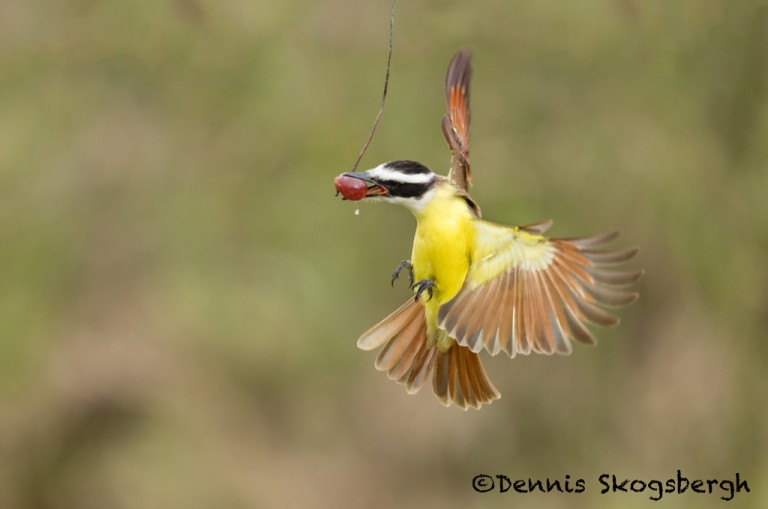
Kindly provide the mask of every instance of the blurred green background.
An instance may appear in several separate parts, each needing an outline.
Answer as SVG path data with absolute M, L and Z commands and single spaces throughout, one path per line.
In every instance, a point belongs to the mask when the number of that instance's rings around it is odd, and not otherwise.
M 513 225 L 554 218 L 553 236 L 572 236 L 621 227 L 620 245 L 643 246 L 633 265 L 647 269 L 638 303 L 623 312 L 619 329 L 598 332 L 598 348 L 577 347 L 571 357 L 492 358 L 485 364 L 503 399 L 477 413 L 442 408 L 428 389 L 413 397 L 373 368 L 374 354 L 356 350 L 356 337 L 406 299 L 405 285 L 389 288 L 390 272 L 410 251 L 414 221 L 404 209 L 379 205 L 355 206 L 334 197 L 332 179 L 353 163 L 378 107 L 386 61 L 389 0 L 279 0 L 9 1 L 0 7 L 0 508 L 92 509 L 336 507 L 649 507 L 648 494 L 600 495 L 599 474 L 664 480 L 680 469 L 690 478 L 747 478 L 753 493 L 737 495 L 728 507 L 768 507 L 768 340 L 768 1 L 758 0 L 410 1 L 398 4 L 390 95 L 381 125 L 361 166 L 410 157 L 444 173 L 450 158 L 439 128 L 444 71 L 453 52 L 466 45 L 474 49 L 472 158 L 476 185 L 473 192 L 488 219 Z M 478 473 L 587 480 L 584 494 L 477 494 L 470 485 Z M 710 495 L 666 495 L 659 507 L 721 507 L 720 492 Z

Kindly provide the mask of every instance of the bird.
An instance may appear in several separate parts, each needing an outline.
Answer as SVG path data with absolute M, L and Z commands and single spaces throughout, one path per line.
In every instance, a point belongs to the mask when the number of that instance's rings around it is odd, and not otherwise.
M 450 61 L 445 80 L 446 114 L 442 116 L 441 129 L 452 154 L 448 176 L 438 175 L 419 162 L 408 160 L 389 161 L 362 172 L 345 172 L 335 178 L 335 188 L 345 199 L 386 202 L 403 206 L 415 215 L 416 225 L 411 258 L 400 263 L 392 275 L 391 284 L 406 270 L 413 294 L 402 305 L 359 337 L 356 345 L 363 350 L 381 349 L 374 366 L 414 394 L 432 377 L 432 390 L 442 405 L 478 409 L 500 398 L 500 392 L 490 380 L 479 355 L 483 350 L 493 356 L 502 352 L 512 358 L 519 354 L 571 354 L 573 342 L 595 345 L 597 340 L 588 326 L 616 326 L 620 319 L 603 308 L 622 308 L 636 301 L 638 293 L 627 288 L 643 276 L 644 270 L 626 270 L 620 266 L 638 252 L 638 246 L 611 250 L 604 245 L 618 237 L 618 230 L 583 237 L 555 238 L 544 236 L 552 221 L 510 227 L 483 219 L 479 205 L 467 194 L 472 184 L 469 154 L 471 51 L 459 50 Z

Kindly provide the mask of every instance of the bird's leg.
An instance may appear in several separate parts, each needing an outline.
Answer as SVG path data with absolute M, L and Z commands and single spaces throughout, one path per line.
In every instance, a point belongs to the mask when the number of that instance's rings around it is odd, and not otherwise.
M 422 280 L 411 285 L 411 288 L 416 289 L 415 301 L 418 301 L 419 297 L 426 291 L 428 292 L 430 301 L 433 296 L 433 288 L 435 284 L 434 280 Z
M 410 260 L 402 260 L 399 264 L 395 270 L 392 275 L 391 284 L 393 287 L 395 282 L 398 278 L 403 269 L 408 268 L 409 283 L 409 287 L 413 287 L 414 277 L 413 272 L 412 265 Z

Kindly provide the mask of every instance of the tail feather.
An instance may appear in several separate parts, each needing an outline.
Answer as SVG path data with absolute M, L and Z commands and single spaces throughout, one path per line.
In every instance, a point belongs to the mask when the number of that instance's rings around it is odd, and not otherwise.
M 438 352 L 435 367 L 435 374 L 433 380 L 433 389 L 437 397 L 443 405 L 448 406 L 454 405 L 463 410 L 470 408 L 478 409 L 484 404 L 488 404 L 501 397 L 499 392 L 488 378 L 477 353 L 472 352 L 469 348 L 454 344 L 445 352 Z
M 361 349 L 368 350 L 383 346 L 375 362 L 376 369 L 387 372 L 389 378 L 405 386 L 408 393 L 413 394 L 419 391 L 434 370 L 433 389 L 438 399 L 446 406 L 454 405 L 461 409 L 478 408 L 500 397 L 499 393 L 488 378 L 477 354 L 467 348 L 454 343 L 447 352 L 441 352 L 435 347 L 428 347 L 426 322 L 423 305 L 410 297 L 403 305 L 360 337 L 357 344 Z

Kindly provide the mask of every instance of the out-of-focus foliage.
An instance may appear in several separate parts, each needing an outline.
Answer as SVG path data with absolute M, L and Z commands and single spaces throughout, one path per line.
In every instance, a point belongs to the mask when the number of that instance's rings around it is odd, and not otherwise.
M 647 268 L 638 303 L 624 312 L 620 328 L 599 332 L 601 343 L 564 358 L 491 359 L 488 371 L 504 397 L 484 411 L 464 413 L 441 407 L 427 390 L 414 397 L 373 369 L 373 355 L 355 350 L 356 336 L 408 296 L 404 287 L 389 288 L 389 271 L 409 253 L 414 220 L 404 210 L 383 206 L 354 206 L 333 197 L 332 178 L 353 162 L 378 106 L 386 59 L 388 1 L 33 0 L 0 6 L 0 508 L 47 508 L 374 507 L 647 507 L 648 494 L 601 495 L 597 477 L 603 472 L 644 479 L 673 477 L 678 467 L 691 478 L 732 478 L 738 470 L 753 492 L 737 495 L 732 507 L 766 507 L 768 478 L 768 365 L 768 4 L 763 0 L 623 0 L 478 2 L 408 1 L 398 6 L 390 97 L 381 125 L 363 165 L 412 157 L 442 172 L 449 160 L 439 127 L 444 69 L 456 48 L 475 49 L 472 162 L 477 183 L 473 193 L 489 219 L 514 225 L 555 218 L 552 235 L 569 236 L 622 227 L 621 242 L 643 246 L 635 265 Z M 585 478 L 585 494 L 480 495 L 471 489 L 471 477 L 482 472 L 516 477 Z M 675 507 L 720 507 L 719 495 L 665 495 Z

